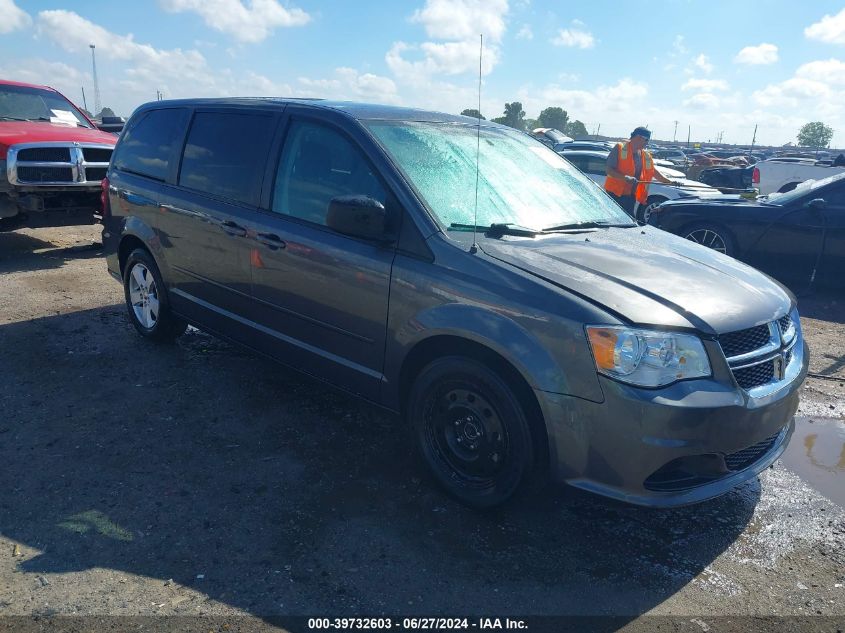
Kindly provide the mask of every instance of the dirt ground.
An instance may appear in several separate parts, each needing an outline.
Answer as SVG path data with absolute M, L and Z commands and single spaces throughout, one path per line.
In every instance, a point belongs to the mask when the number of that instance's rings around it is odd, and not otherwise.
M 807 439 L 792 445 L 794 468 L 781 461 L 759 478 L 716 500 L 688 508 L 660 511 L 631 507 L 565 488 L 520 500 L 503 510 L 482 515 L 460 506 L 437 489 L 415 457 L 398 421 L 382 412 L 193 329 L 172 346 L 158 346 L 139 339 L 125 317 L 121 287 L 108 274 L 96 247 L 97 226 L 0 232 L 0 616 L 27 616 L 19 620 L 0 618 L 0 626 L 44 626 L 45 616 L 248 616 L 270 628 L 276 616 L 437 615 L 613 615 L 620 626 L 658 615 L 675 616 L 691 630 L 708 632 L 727 616 L 814 616 L 813 622 L 842 629 L 845 621 L 845 509 L 833 499 L 845 485 L 845 296 L 808 296 L 798 303 L 816 377 L 806 383 L 799 412 L 806 437 L 827 433 L 809 448 Z M 802 471 L 805 456 L 823 472 L 832 481 L 821 488 Z M 818 455 L 842 447 L 842 463 Z

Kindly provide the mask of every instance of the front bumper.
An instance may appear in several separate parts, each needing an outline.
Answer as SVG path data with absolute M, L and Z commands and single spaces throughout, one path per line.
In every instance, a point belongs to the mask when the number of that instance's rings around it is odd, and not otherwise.
M 680 382 L 660 390 L 641 389 L 600 377 L 606 401 L 598 403 L 541 391 L 536 392 L 545 416 L 549 438 L 551 471 L 554 477 L 573 486 L 630 503 L 655 507 L 671 507 L 700 502 L 724 493 L 761 472 L 777 459 L 785 449 L 794 430 L 794 415 L 798 406 L 798 392 L 807 372 L 808 353 L 802 341 L 801 373 L 780 390 L 763 398 L 753 398 L 728 382 L 714 378 Z

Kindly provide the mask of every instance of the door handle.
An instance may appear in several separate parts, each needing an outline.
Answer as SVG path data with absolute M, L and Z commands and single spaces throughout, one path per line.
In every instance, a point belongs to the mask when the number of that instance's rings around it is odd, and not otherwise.
M 256 233 L 256 240 L 274 250 L 286 247 L 286 243 L 277 235 L 273 233 Z
M 245 228 L 241 226 L 230 220 L 228 220 L 221 223 L 221 227 L 228 235 L 235 236 L 245 236 L 247 232 Z

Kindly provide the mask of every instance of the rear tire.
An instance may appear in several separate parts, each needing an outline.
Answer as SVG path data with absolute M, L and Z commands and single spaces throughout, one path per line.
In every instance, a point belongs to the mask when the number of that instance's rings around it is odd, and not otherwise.
M 480 362 L 469 357 L 451 356 L 434 360 L 421 371 L 413 385 L 409 397 L 407 415 L 418 449 L 439 484 L 465 504 L 477 508 L 489 508 L 502 504 L 513 496 L 533 474 L 535 461 L 534 450 L 526 410 L 515 393 L 499 375 Z
M 139 248 L 131 252 L 126 262 L 124 270 L 124 288 L 126 305 L 130 320 L 138 332 L 146 338 L 159 342 L 170 342 L 185 332 L 188 323 L 173 314 L 170 308 L 164 283 L 155 261 L 147 251 Z

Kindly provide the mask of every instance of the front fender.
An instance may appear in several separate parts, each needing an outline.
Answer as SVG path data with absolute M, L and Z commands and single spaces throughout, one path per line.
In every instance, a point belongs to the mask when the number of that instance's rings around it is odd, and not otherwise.
M 603 398 L 581 324 L 555 318 L 556 328 L 551 328 L 549 320 L 543 315 L 507 314 L 489 307 L 460 303 L 449 303 L 430 307 L 418 313 L 396 330 L 394 342 L 399 349 L 387 356 L 397 371 L 387 370 L 387 375 L 399 376 L 399 370 L 413 349 L 427 340 L 440 336 L 453 336 L 481 345 L 495 352 L 508 361 L 524 378 L 533 389 L 576 396 L 601 402 Z M 530 331 L 519 321 L 531 320 L 537 333 Z

